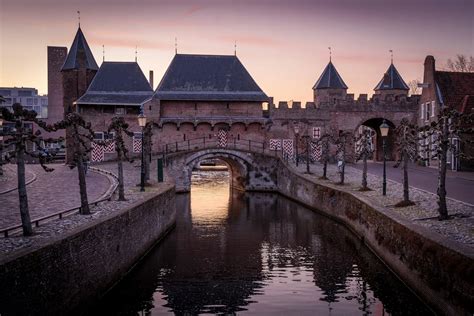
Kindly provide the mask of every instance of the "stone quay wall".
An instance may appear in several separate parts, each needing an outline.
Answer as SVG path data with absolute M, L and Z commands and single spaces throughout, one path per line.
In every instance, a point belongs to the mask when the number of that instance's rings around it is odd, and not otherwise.
M 277 185 L 280 194 L 297 201 L 338 221 L 355 233 L 395 274 L 441 315 L 471 315 L 474 311 L 474 254 L 472 249 L 448 242 L 436 233 L 414 224 L 384 209 L 372 207 L 370 202 L 346 190 L 342 186 L 318 184 L 298 174 L 283 163 L 279 161 Z
M 51 315 L 78 314 L 88 309 L 132 268 L 175 224 L 176 215 L 174 187 L 163 192 L 153 195 L 111 215 L 69 232 L 54 240 L 49 240 L 43 245 L 33 250 L 28 248 L 9 257 L 0 259 L 0 297 L 3 302 L 8 302 L 8 310 L 0 310 L 1 315 Z

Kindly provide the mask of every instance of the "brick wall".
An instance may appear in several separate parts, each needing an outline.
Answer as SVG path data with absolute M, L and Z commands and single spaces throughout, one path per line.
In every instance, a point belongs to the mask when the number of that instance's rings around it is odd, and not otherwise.
M 48 118 L 46 121 L 49 123 L 54 123 L 63 119 L 64 115 L 63 98 L 63 88 L 62 83 L 61 68 L 63 65 L 67 55 L 67 47 L 58 47 L 48 46 L 47 49 L 48 89 Z M 64 130 L 53 133 L 44 133 L 49 137 L 56 137 L 65 136 Z
M 35 250 L 30 249 L 12 258 L 0 258 L 0 315 L 69 315 L 82 312 L 88 308 L 126 273 L 175 223 L 175 197 L 174 188 L 170 188 L 160 194 L 139 202 L 127 209 L 122 210 L 65 234 L 59 238 L 49 240 Z

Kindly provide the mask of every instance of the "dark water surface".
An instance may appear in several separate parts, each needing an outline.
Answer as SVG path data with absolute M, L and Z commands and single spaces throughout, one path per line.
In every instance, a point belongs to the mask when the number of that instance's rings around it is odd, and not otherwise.
M 127 277 L 112 290 L 92 312 L 103 315 L 155 315 L 167 313 L 186 314 L 209 313 L 328 315 L 430 315 L 430 311 L 371 253 L 350 233 L 343 227 L 336 223 L 276 194 L 230 192 L 227 172 L 200 172 L 194 174 L 191 194 L 179 195 L 177 203 L 178 216 L 176 229 L 145 258 Z

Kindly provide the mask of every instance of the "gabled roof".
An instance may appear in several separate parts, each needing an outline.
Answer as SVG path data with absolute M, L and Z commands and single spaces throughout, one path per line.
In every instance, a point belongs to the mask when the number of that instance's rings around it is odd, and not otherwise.
M 394 63 L 391 63 L 388 69 L 385 73 L 383 77 L 374 89 L 375 91 L 382 90 L 409 90 L 409 88 L 393 64 Z
M 441 99 L 445 106 L 454 108 L 461 112 L 465 112 L 466 109 L 470 111 L 469 107 L 471 106 L 474 95 L 474 73 L 455 72 L 439 71 L 435 71 L 435 79 L 436 83 L 439 88 L 441 96 Z
M 122 105 L 140 105 L 152 97 L 153 91 L 142 71 L 136 62 L 103 62 L 85 94 L 75 102 L 78 104 L 99 104 Z
M 259 87 L 237 57 L 232 55 L 208 55 L 176 54 L 170 64 L 165 74 L 155 92 L 155 97 L 162 100 L 226 101 L 249 101 L 264 102 L 268 101 L 268 97 Z
M 334 66 L 331 61 L 330 61 L 317 81 L 313 87 L 313 91 L 315 89 L 348 89 L 347 85 L 346 85 Z
M 65 70 L 76 69 L 83 67 L 87 69 L 98 70 L 99 68 L 95 60 L 83 33 L 80 27 L 79 27 L 64 64 L 61 70 Z

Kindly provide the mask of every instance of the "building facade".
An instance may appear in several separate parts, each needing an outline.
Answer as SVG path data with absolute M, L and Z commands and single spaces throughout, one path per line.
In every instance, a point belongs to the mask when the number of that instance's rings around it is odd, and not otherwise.
M 48 95 L 39 95 L 38 90 L 34 88 L 18 87 L 0 87 L 0 95 L 4 97 L 5 102 L 0 105 L 1 107 L 6 107 L 11 111 L 13 104 L 18 103 L 22 104 L 24 108 L 28 110 L 32 110 L 36 112 L 38 118 L 44 119 L 48 118 Z

